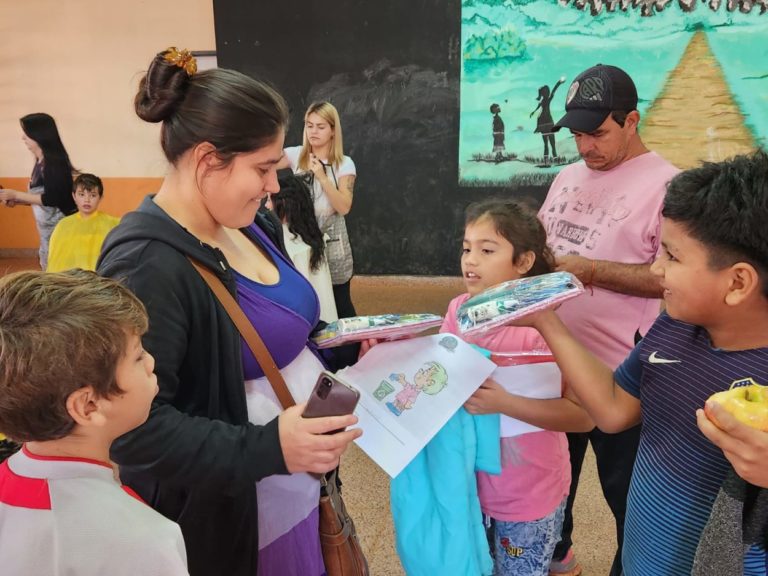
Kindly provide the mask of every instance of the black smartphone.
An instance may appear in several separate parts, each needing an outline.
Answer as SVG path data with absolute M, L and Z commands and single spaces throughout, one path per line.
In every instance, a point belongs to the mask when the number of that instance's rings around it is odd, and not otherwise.
M 346 384 L 327 371 L 322 371 L 319 376 L 316 384 L 308 400 L 302 416 L 308 418 L 345 415 L 353 413 L 360 396 L 360 392 Z

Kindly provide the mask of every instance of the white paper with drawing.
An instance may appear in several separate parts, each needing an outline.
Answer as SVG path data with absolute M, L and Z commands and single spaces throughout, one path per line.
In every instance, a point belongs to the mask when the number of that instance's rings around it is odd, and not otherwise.
M 555 361 L 544 362 L 538 361 L 533 363 L 510 366 L 499 366 L 490 377 L 506 389 L 509 393 L 528 398 L 545 399 L 561 398 L 562 393 L 562 375 Z M 510 417 L 502 415 L 500 422 L 500 432 L 502 437 L 511 437 L 543 430 L 540 428 Z
M 452 334 L 438 334 L 429 336 L 379 344 L 375 346 L 356 364 L 336 373 L 340 378 L 362 392 L 356 412 L 364 435 L 355 442 L 393 478 L 407 465 L 493 371 L 497 367 L 471 346 Z

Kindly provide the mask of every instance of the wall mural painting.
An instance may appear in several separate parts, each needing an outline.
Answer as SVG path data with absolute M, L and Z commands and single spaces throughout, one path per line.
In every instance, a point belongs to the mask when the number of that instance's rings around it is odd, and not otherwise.
M 641 134 L 646 145 L 682 168 L 694 166 L 702 160 L 718 160 L 768 144 L 768 0 L 701 1 L 697 0 L 538 0 L 462 0 L 462 64 L 459 157 L 459 183 L 464 186 L 546 186 L 561 167 L 579 159 L 570 131 L 551 132 L 552 125 L 562 116 L 569 85 L 580 72 L 597 63 L 617 65 L 631 74 L 638 88 Z

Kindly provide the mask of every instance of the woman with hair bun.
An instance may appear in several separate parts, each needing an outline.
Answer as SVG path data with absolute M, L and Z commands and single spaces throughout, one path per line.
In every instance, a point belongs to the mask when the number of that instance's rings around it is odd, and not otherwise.
M 77 211 L 73 196 L 73 168 L 62 142 L 54 119 L 50 115 L 43 113 L 32 113 L 21 118 L 22 140 L 36 160 L 30 180 L 28 192 L 6 189 L 0 190 L 0 202 L 11 208 L 19 203 L 32 206 L 40 239 L 39 258 L 42 271 L 46 270 L 49 240 L 57 223 L 65 216 L 73 214 Z
M 355 416 L 302 419 L 303 403 L 283 411 L 263 372 L 220 303 L 187 258 L 192 258 L 218 276 L 240 305 L 269 350 L 298 403 L 307 398 L 323 365 L 306 342 L 318 319 L 318 300 L 311 286 L 291 264 L 283 249 L 280 223 L 272 216 L 257 212 L 265 195 L 278 192 L 276 167 L 281 159 L 288 113 L 284 99 L 266 84 L 232 70 L 214 69 L 197 73 L 194 58 L 185 50 L 171 48 L 156 55 L 141 82 L 135 101 L 137 116 L 149 122 L 161 122 L 161 146 L 171 167 L 157 193 L 146 198 L 136 212 L 127 214 L 105 242 L 98 267 L 100 274 L 122 279 L 146 305 L 151 323 L 143 345 L 155 357 L 159 391 L 147 422 L 113 444 L 112 457 L 120 466 L 121 478 L 157 510 L 180 524 L 185 539 L 191 576 L 324 575 L 318 533 L 319 475 L 337 467 L 341 453 L 361 431 L 330 432 L 355 424 Z

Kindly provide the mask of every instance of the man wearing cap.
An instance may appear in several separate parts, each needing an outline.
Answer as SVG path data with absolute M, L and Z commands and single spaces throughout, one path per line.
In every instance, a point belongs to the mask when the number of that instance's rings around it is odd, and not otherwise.
M 660 248 L 661 211 L 667 183 L 679 170 L 644 145 L 638 133 L 637 91 L 631 78 L 620 67 L 597 65 L 581 73 L 572 83 L 566 97 L 566 114 L 553 129 L 570 128 L 582 160 L 563 169 L 552 184 L 538 215 L 547 232 L 548 242 L 556 257 L 557 269 L 574 273 L 587 288 L 585 295 L 561 305 L 558 314 L 577 338 L 597 356 L 614 369 L 622 362 L 659 313 L 662 290 L 649 268 Z M 561 540 L 555 551 L 549 574 L 575 576 L 582 572 L 572 549 L 572 506 L 587 445 L 591 440 L 595 454 L 602 490 L 616 521 L 618 548 L 610 575 L 621 575 L 621 556 L 627 495 L 640 433 L 639 426 L 618 434 L 606 434 L 596 429 L 586 434 L 568 434 L 572 469 L 572 483 Z

